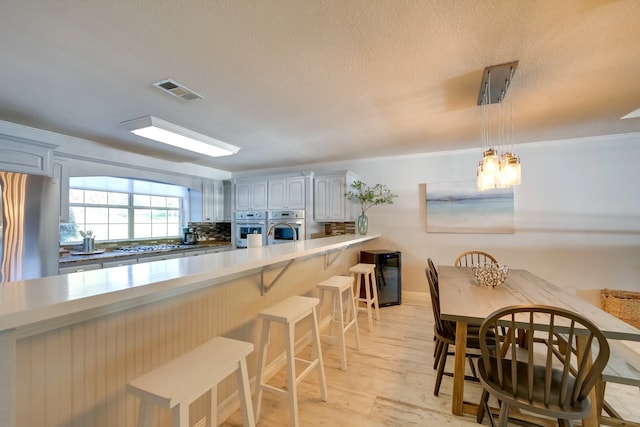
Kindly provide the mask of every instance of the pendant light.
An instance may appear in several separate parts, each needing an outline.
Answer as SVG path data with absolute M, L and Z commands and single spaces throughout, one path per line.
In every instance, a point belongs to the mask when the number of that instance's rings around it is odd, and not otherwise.
M 521 183 L 521 170 L 520 159 L 513 152 L 513 144 L 512 97 L 505 98 L 519 61 L 488 67 L 484 70 L 479 92 L 478 103 L 482 109 L 482 126 L 481 135 L 483 156 L 479 163 L 477 171 L 477 188 L 481 191 L 497 188 L 507 188 Z

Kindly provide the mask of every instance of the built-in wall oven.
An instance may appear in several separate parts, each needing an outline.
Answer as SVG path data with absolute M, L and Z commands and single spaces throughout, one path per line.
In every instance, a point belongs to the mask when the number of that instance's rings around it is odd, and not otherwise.
M 263 245 L 266 245 L 267 221 L 267 216 L 265 211 L 237 211 L 235 215 L 235 244 L 237 248 L 246 248 L 248 245 L 248 235 L 256 233 L 262 235 Z
M 272 232 L 267 235 L 267 241 L 268 245 L 278 244 L 291 242 L 295 240 L 302 240 L 306 239 L 305 222 L 305 210 L 275 210 L 268 212 L 267 230 Z

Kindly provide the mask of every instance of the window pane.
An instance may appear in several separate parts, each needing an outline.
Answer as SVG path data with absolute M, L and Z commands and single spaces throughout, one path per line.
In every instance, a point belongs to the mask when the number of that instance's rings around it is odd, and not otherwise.
M 180 208 L 180 199 L 178 198 L 172 197 L 168 197 L 166 200 L 167 203 L 166 204 L 168 208 Z
M 128 209 L 109 208 L 109 224 L 128 224 Z
M 96 223 L 104 223 L 104 224 L 108 223 L 108 208 L 95 208 L 88 207 L 86 210 L 87 220 Z
M 109 227 L 109 239 L 127 239 L 128 237 L 128 224 L 124 223 L 126 224 L 110 224 Z
M 135 224 L 134 229 L 134 238 L 146 238 L 151 237 L 151 225 L 149 224 Z
M 151 199 L 151 206 L 154 207 L 166 207 L 167 203 L 166 201 L 166 197 L 156 196 L 152 196 Z
M 107 193 L 102 191 L 85 190 L 85 204 L 103 204 L 101 205 L 107 204 Z
M 70 222 L 74 222 L 74 220 L 76 224 L 83 224 L 85 221 L 85 208 L 83 207 L 77 207 L 73 206 L 75 207 L 70 207 Z
M 129 202 L 129 197 L 127 193 L 116 193 L 110 192 L 112 193 L 108 193 L 108 204 L 110 205 L 114 205 L 127 206 Z
M 84 190 L 76 189 L 70 189 L 69 192 L 69 202 L 73 204 L 78 203 L 83 203 L 84 201 Z
M 108 229 L 108 224 L 92 223 L 87 223 L 85 231 L 89 230 L 93 231 L 93 235 L 95 238 L 95 240 L 109 240 Z
M 167 211 L 165 210 L 161 210 L 153 209 L 152 212 L 152 222 L 155 223 L 159 222 L 166 223 L 167 219 Z
M 167 219 L 169 223 L 179 223 L 180 219 L 179 211 L 168 211 L 167 214 L 168 214 L 168 218 Z
M 155 222 L 152 226 L 152 237 L 163 237 L 167 236 L 167 228 L 166 224 L 155 224 Z
M 134 206 L 146 207 L 150 207 L 151 205 L 151 197 L 147 195 L 142 195 L 134 194 Z
M 142 223 L 150 223 L 151 221 L 151 211 L 147 209 L 135 209 L 134 212 L 134 222 L 135 224 Z
M 179 222 L 174 224 L 168 224 L 167 229 L 167 235 L 170 236 L 177 236 L 181 235 L 181 230 Z

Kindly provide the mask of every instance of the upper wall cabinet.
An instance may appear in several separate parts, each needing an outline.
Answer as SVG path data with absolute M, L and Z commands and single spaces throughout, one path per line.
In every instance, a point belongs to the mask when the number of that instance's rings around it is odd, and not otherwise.
M 271 179 L 268 182 L 268 209 L 295 209 L 304 210 L 306 206 L 305 203 L 305 177 L 291 177 L 293 178 Z
M 224 183 L 220 180 L 203 180 L 202 199 L 202 221 L 224 221 Z
M 356 175 L 349 171 L 338 172 L 325 174 L 316 174 L 314 180 L 314 221 L 354 221 L 357 216 L 357 207 L 355 203 L 345 198 L 345 194 L 352 183 L 357 179 Z
M 24 140 L 4 135 L 0 135 L 0 170 L 21 173 L 40 175 L 53 176 L 53 168 L 52 164 L 53 152 L 56 146 L 29 140 Z
M 260 180 L 258 181 L 250 181 L 236 182 L 236 210 L 242 211 L 243 210 L 267 210 L 267 180 Z

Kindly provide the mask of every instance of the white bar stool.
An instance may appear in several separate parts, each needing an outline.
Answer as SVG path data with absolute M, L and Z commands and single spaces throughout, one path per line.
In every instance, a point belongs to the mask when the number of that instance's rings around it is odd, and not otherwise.
M 246 361 L 246 356 L 252 352 L 254 347 L 252 343 L 221 337 L 217 337 L 131 381 L 127 387 L 128 392 L 140 398 L 140 404 L 137 427 L 152 427 L 153 423 L 153 411 L 155 405 L 172 409 L 173 427 L 189 427 L 189 404 L 208 391 L 212 392 L 210 410 L 207 416 L 209 426 L 217 426 L 217 384 L 236 370 L 244 427 L 255 427 Z
M 255 419 L 257 423 L 260 415 L 262 392 L 266 390 L 287 396 L 289 400 L 290 418 L 290 425 L 298 427 L 297 386 L 313 369 L 317 369 L 321 390 L 321 397 L 323 401 L 327 401 L 327 391 L 320 343 L 320 339 L 316 308 L 320 301 L 316 298 L 300 296 L 292 296 L 258 313 L 258 318 L 262 319 L 262 329 L 261 342 L 259 349 L 255 399 L 253 403 Z M 270 326 L 271 322 L 277 322 L 283 325 L 285 329 L 285 337 L 287 368 L 287 388 L 283 389 L 269 385 L 263 380 L 269 342 Z M 310 317 L 311 325 L 313 353 L 313 360 L 308 360 L 295 357 L 295 324 Z M 306 368 L 297 376 L 295 368 L 296 362 L 307 364 Z
M 369 330 L 372 331 L 373 329 L 372 311 L 375 310 L 375 316 L 376 320 L 380 320 L 377 286 L 375 271 L 375 264 L 359 263 L 349 269 L 355 280 L 355 293 L 354 297 L 356 305 L 358 311 L 367 310 Z M 361 297 L 361 290 L 363 286 L 365 297 Z M 367 307 L 360 307 L 360 302 L 364 302 Z
M 357 312 L 353 295 L 353 278 L 345 276 L 333 276 L 317 284 L 319 290 L 320 302 L 321 308 L 324 302 L 325 292 L 329 292 L 332 299 L 330 335 L 321 335 L 321 339 L 330 343 L 338 341 L 341 349 L 341 369 L 345 372 L 347 368 L 346 357 L 346 343 L 345 334 L 352 326 L 355 330 L 356 340 L 356 349 L 360 351 L 360 340 L 357 319 Z M 338 325 L 338 332 L 337 337 L 334 333 L 334 326 Z

